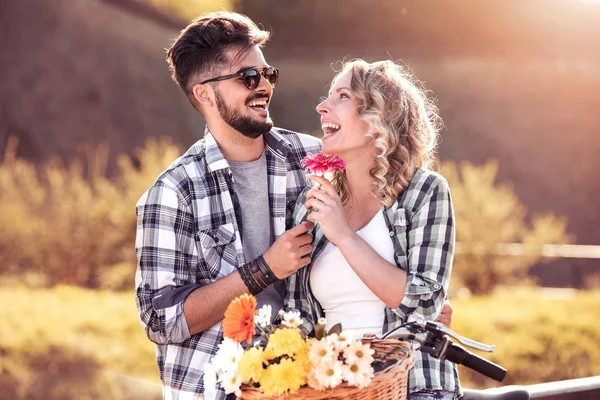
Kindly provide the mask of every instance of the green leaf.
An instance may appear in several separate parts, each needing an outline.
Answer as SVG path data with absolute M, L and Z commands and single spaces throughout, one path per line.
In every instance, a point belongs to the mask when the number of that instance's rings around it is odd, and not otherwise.
M 341 323 L 337 323 L 329 330 L 328 335 L 335 333 L 339 335 L 342 331 L 342 327 Z

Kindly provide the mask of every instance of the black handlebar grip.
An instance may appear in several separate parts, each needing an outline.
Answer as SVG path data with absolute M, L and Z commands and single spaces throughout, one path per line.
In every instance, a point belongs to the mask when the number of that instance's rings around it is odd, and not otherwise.
M 506 369 L 494 363 L 476 355 L 470 352 L 461 346 L 451 343 L 450 343 L 445 355 L 445 359 L 457 364 L 460 364 L 499 382 L 502 382 L 506 375 L 507 371 Z

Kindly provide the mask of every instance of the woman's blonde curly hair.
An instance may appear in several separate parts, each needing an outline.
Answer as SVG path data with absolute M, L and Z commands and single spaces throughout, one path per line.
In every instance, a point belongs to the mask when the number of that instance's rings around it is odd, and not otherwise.
M 345 63 L 334 79 L 332 85 L 344 74 L 350 70 L 351 76 L 350 92 L 358 99 L 358 117 L 368 125 L 367 135 L 373 137 L 378 155 L 370 174 L 375 180 L 373 192 L 381 198 L 383 204 L 389 207 L 396 201 L 399 195 L 409 184 L 417 168 L 432 168 L 435 162 L 434 154 L 437 146 L 441 121 L 437 113 L 437 109 L 433 101 L 427 98 L 426 93 L 419 82 L 403 67 L 389 60 L 371 63 L 358 59 Z M 345 174 L 340 172 L 332 181 L 345 204 L 350 196 Z

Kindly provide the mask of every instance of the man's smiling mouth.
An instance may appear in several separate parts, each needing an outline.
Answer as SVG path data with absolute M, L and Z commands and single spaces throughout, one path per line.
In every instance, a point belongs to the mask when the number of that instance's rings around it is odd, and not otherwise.
M 267 98 L 257 98 L 259 99 L 254 99 L 250 101 L 247 103 L 248 107 L 258 110 L 266 110 L 269 103 L 269 99 Z

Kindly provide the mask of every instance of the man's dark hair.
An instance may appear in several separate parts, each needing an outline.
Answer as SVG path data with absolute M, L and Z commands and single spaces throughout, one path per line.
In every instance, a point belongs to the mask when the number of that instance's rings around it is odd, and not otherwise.
M 213 77 L 208 75 L 217 72 L 220 66 L 235 61 L 227 58 L 226 52 L 231 49 L 239 50 L 236 57 L 243 54 L 253 46 L 257 45 L 262 47 L 269 39 L 270 33 L 261 29 L 250 19 L 244 15 L 232 12 L 216 12 L 203 15 L 197 18 L 184 29 L 168 51 L 166 59 L 172 73 L 173 78 L 194 104 L 192 92 L 192 87 L 196 83 L 193 78 L 199 74 L 208 78 Z

